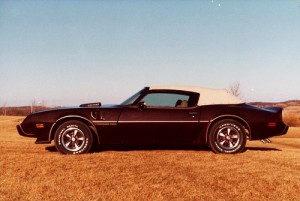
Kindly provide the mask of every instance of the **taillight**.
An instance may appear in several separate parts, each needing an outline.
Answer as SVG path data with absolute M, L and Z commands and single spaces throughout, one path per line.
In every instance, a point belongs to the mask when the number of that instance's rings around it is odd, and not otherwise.
M 268 122 L 268 126 L 271 127 L 276 127 L 277 125 L 277 123 L 275 122 Z

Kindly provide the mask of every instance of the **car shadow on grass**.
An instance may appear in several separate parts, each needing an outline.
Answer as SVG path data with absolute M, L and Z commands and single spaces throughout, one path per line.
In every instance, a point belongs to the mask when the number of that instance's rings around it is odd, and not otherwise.
M 283 151 L 280 149 L 275 148 L 263 147 L 247 147 L 243 150 L 245 151 L 249 151 L 247 150 L 254 151 Z
M 137 151 L 156 150 L 185 150 L 204 151 L 210 151 L 212 150 L 208 147 L 189 146 L 175 145 L 129 145 L 107 145 L 103 146 L 94 146 L 91 152 L 98 153 L 96 152 L 113 151 Z M 50 146 L 45 147 L 45 151 L 46 150 L 50 152 L 58 152 L 55 146 L 52 145 Z
M 205 146 L 193 146 L 173 145 L 108 145 L 104 146 L 97 146 L 93 148 L 91 152 L 94 153 L 109 151 L 145 151 L 150 150 L 148 151 L 161 150 L 177 150 L 198 151 L 207 151 L 212 152 L 212 151 L 209 147 Z M 250 151 L 283 151 L 280 149 L 264 147 L 246 147 L 243 152 Z M 45 149 L 50 152 L 58 152 L 55 146 L 49 146 L 45 148 Z
M 50 146 L 45 147 L 45 151 L 46 150 L 50 152 L 58 152 L 55 146 L 52 145 Z
M 108 145 L 104 146 L 99 146 L 93 147 L 91 152 L 94 153 L 108 151 L 138 151 L 157 150 L 185 150 L 204 151 L 211 151 L 209 147 L 190 146 L 174 145 L 163 146 L 157 145 Z M 55 146 L 52 145 L 52 146 L 45 147 L 45 151 L 46 150 L 50 152 L 58 152 Z
M 181 150 L 200 151 L 211 151 L 209 147 L 190 146 L 184 145 L 111 145 L 107 146 L 99 146 L 95 148 L 94 149 L 95 152 L 108 151 L 138 151 L 157 150 Z

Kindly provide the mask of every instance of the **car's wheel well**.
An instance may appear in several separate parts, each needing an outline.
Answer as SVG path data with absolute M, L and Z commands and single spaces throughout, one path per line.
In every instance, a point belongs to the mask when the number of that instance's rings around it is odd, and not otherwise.
M 99 144 L 99 137 L 97 131 L 95 127 L 91 122 L 84 118 L 77 116 L 79 117 L 75 117 L 71 116 L 73 117 L 67 117 L 59 119 L 52 127 L 50 133 L 50 140 L 53 140 L 55 135 L 55 133 L 59 126 L 68 121 L 70 121 L 74 120 L 79 121 L 87 125 L 90 130 L 92 134 L 94 139 L 95 139 L 94 142 L 98 142 Z
M 212 127 L 213 127 L 213 125 L 220 121 L 225 120 L 234 120 L 238 122 L 243 125 L 243 128 L 244 126 L 246 132 L 247 138 L 250 138 L 251 140 L 251 130 L 249 124 L 242 118 L 237 116 L 227 115 L 223 115 L 225 116 L 220 116 L 216 118 L 213 119 L 210 123 L 207 129 L 206 136 L 206 143 L 208 143 L 208 136 Z

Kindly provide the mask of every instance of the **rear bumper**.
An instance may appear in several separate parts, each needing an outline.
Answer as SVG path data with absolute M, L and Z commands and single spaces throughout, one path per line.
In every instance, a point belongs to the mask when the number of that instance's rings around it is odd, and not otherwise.
M 251 135 L 251 140 L 259 140 L 274 137 L 284 135 L 288 132 L 289 127 L 283 123 L 278 123 L 277 126 L 271 127 L 264 125 L 265 126 L 257 125 L 253 126 L 253 129 Z
M 282 123 L 279 128 L 278 133 L 273 136 L 280 136 L 286 134 L 288 132 L 289 126 L 288 126 L 283 123 Z
M 282 135 L 286 134 L 288 132 L 289 126 L 286 126 L 284 130 L 281 134 Z

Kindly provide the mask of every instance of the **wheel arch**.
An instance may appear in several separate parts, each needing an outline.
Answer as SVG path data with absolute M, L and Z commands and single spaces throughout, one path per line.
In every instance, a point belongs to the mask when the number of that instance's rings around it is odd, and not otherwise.
M 249 125 L 246 120 L 241 117 L 234 115 L 223 115 L 216 117 L 212 120 L 210 122 L 207 128 L 206 135 L 206 144 L 208 144 L 208 138 L 210 131 L 214 124 L 218 122 L 226 119 L 233 120 L 234 120 L 240 123 L 244 126 L 246 132 L 247 138 L 248 136 L 251 140 L 251 129 Z
M 100 143 L 99 136 L 96 128 L 94 124 L 89 120 L 88 119 L 81 116 L 73 115 L 69 115 L 71 116 L 65 116 L 58 119 L 52 126 L 49 133 L 49 141 L 53 140 L 54 138 L 55 133 L 59 126 L 68 121 L 76 120 L 86 124 L 89 128 L 94 138 L 97 142 L 98 143 Z

